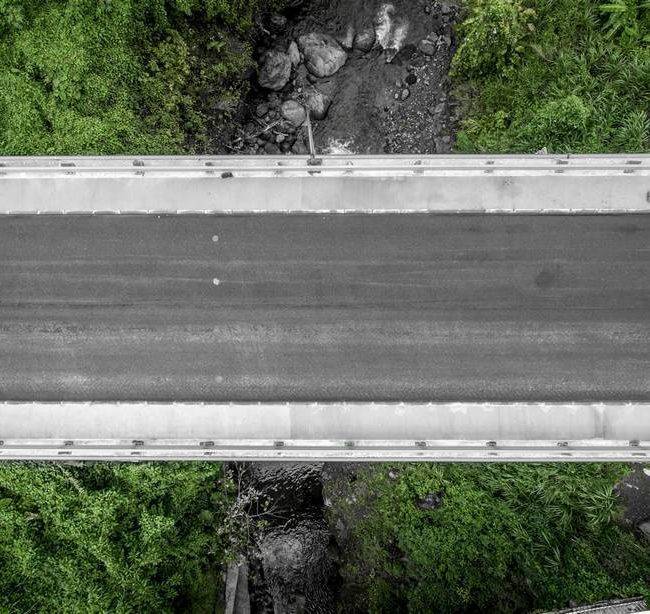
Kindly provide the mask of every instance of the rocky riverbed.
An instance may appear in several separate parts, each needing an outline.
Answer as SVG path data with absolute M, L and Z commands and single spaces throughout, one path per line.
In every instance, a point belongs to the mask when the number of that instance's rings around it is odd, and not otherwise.
M 311 121 L 316 153 L 445 153 L 451 151 L 459 107 L 450 92 L 449 68 L 455 48 L 454 25 L 460 17 L 457 3 L 438 0 L 394 0 L 390 3 L 377 0 L 307 0 L 290 4 L 285 13 L 268 15 L 259 23 L 256 54 L 257 68 L 245 109 L 244 122 L 229 148 L 232 152 L 252 154 L 308 154 L 307 121 Z

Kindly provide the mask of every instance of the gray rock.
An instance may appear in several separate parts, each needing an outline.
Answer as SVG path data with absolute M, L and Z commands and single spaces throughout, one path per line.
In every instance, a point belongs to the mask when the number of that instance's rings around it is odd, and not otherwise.
M 424 54 L 429 56 L 433 56 L 437 49 L 436 43 L 437 37 L 434 35 L 428 38 L 422 39 L 418 45 L 418 49 Z
M 354 39 L 353 47 L 361 51 L 366 52 L 370 51 L 373 47 L 375 43 L 375 31 L 371 27 L 357 33 Z
M 316 120 L 321 120 L 325 118 L 333 99 L 327 94 L 320 90 L 314 87 L 312 87 L 305 91 L 304 98 L 306 107 L 307 107 L 310 113 L 310 117 Z
M 450 5 L 446 3 L 440 3 L 440 11 L 442 15 L 450 15 L 454 12 L 454 8 Z
M 645 521 L 647 522 L 642 523 L 637 527 L 640 531 L 649 542 L 650 540 L 650 521 Z
M 420 509 L 428 511 L 434 510 L 438 508 L 442 505 L 444 496 L 444 491 L 439 491 L 435 493 L 429 493 L 423 498 L 417 501 L 416 505 Z
M 451 46 L 451 37 L 446 34 L 437 38 L 437 45 L 438 49 L 449 49 Z
M 266 115 L 269 111 L 269 105 L 265 103 L 262 103 L 257 105 L 256 110 L 256 115 L 261 118 L 262 117 Z
M 266 154 L 271 155 L 277 155 L 281 153 L 281 152 L 278 146 L 270 141 L 268 141 L 264 146 L 264 150 Z
M 288 100 L 281 104 L 281 116 L 296 127 L 302 125 L 306 118 L 306 112 L 304 107 L 299 103 L 294 100 Z
M 402 101 L 406 100 L 410 95 L 410 90 L 405 88 L 406 89 L 403 89 L 400 96 Z
M 289 80 L 291 72 L 291 60 L 287 54 L 277 50 L 268 50 L 262 57 L 258 80 L 260 85 L 265 88 L 273 90 L 279 90 L 283 88 Z
M 304 64 L 300 64 L 295 71 L 295 82 L 297 91 L 303 89 L 309 85 L 308 77 L 312 76 L 307 70 Z
M 445 153 L 450 151 L 449 145 L 445 142 L 444 138 L 438 137 L 434 137 L 434 142 L 436 153 Z
M 291 63 L 294 67 L 299 65 L 301 61 L 300 52 L 298 46 L 295 41 L 291 41 L 291 42 L 288 48 L 287 53 L 290 59 Z
M 277 134 L 275 140 L 276 143 L 279 144 L 283 143 L 285 141 L 286 137 L 284 134 Z
M 317 77 L 326 77 L 334 74 L 347 62 L 347 53 L 334 38 L 326 34 L 315 33 L 311 33 L 298 38 L 298 45 L 304 56 L 306 66 L 311 73 Z
M 281 99 L 279 95 L 275 93 L 270 93 L 267 98 L 268 102 L 269 105 L 271 109 L 276 109 L 280 106 L 281 102 Z
M 297 155 L 307 155 L 309 152 L 309 150 L 301 139 L 298 139 L 294 144 L 291 149 L 292 152 Z
M 348 24 L 345 33 L 337 37 L 336 41 L 337 40 L 342 47 L 347 50 L 351 50 L 353 47 L 355 36 L 354 26 L 352 24 Z
M 329 531 L 323 524 L 304 519 L 285 528 L 269 531 L 259 540 L 258 545 L 262 567 L 264 582 L 273 602 L 273 611 L 285 613 L 326 612 L 333 611 L 327 587 L 332 568 L 328 547 L 330 536 Z
M 277 31 L 281 31 L 285 29 L 289 20 L 284 15 L 278 14 L 273 14 L 270 18 L 269 23 L 272 29 Z

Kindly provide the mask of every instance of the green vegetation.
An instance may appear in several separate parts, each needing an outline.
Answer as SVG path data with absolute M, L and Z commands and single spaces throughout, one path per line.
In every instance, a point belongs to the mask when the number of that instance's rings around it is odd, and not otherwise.
M 345 518 L 352 528 L 342 571 L 347 585 L 345 610 L 384 612 L 505 612 L 566 606 L 570 600 L 586 603 L 613 596 L 650 595 L 650 550 L 616 524 L 619 511 L 611 489 L 626 467 L 611 465 L 412 465 L 366 467 L 349 487 L 349 496 L 334 500 L 333 515 Z M 215 152 L 246 87 L 245 73 L 252 60 L 248 37 L 256 14 L 280 0 L 0 0 L 0 155 L 95 154 L 166 154 Z M 81 465 L 0 463 L 0 612 L 124 612 L 211 611 L 221 566 L 240 546 L 241 531 L 248 532 L 245 506 L 237 507 L 233 485 L 219 464 L 93 464 Z M 467 16 L 460 29 L 454 72 L 466 114 L 457 149 L 467 152 L 533 152 L 546 146 L 550 152 L 650 151 L 650 1 L 640 0 L 467 0 Z
M 0 467 L 0 612 L 58 612 L 85 613 L 126 612 L 213 611 L 213 601 L 220 582 L 220 566 L 233 547 L 232 538 L 238 534 L 229 519 L 233 486 L 219 464 L 196 463 L 180 464 L 88 464 L 82 467 L 66 465 L 2 463 Z
M 217 146 L 246 83 L 245 72 L 251 61 L 251 45 L 246 41 L 255 13 L 271 0 L 0 0 L 0 155 L 115 154 L 125 153 L 152 154 L 200 153 Z
M 466 103 L 465 120 L 457 139 L 457 149 L 463 152 L 532 153 L 544 147 L 550 152 L 650 152 L 650 1 L 640 0 L 467 0 L 468 16 L 459 29 L 460 42 L 454 65 L 459 97 Z
M 347 584 L 346 604 L 360 612 L 519 612 L 568 606 L 570 600 L 589 604 L 599 599 L 650 594 L 650 550 L 616 524 L 618 510 L 612 486 L 626 472 L 622 465 L 457 465 L 411 464 L 367 467 L 343 495 L 333 501 L 334 514 L 352 527 L 342 572 Z M 428 496 L 431 509 L 421 509 Z

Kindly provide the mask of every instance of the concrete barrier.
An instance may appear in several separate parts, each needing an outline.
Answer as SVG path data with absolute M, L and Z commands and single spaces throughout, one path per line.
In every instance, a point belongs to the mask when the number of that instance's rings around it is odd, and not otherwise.
M 304 157 L 250 156 L 246 157 L 36 158 L 0 158 L 0 213 L 136 212 L 176 213 L 187 212 L 297 212 L 363 211 L 367 212 L 408 211 L 595 212 L 650 211 L 650 155 L 595 156 L 326 156 L 315 161 Z

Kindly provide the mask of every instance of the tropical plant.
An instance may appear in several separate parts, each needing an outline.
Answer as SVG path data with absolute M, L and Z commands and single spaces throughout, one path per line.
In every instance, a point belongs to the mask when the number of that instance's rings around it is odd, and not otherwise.
M 637 43 L 641 38 L 645 43 L 650 43 L 650 35 L 648 31 L 648 24 L 650 8 L 650 0 L 608 0 L 600 4 L 600 12 L 607 17 L 605 28 L 609 39 L 617 35 L 626 43 L 630 44 Z

